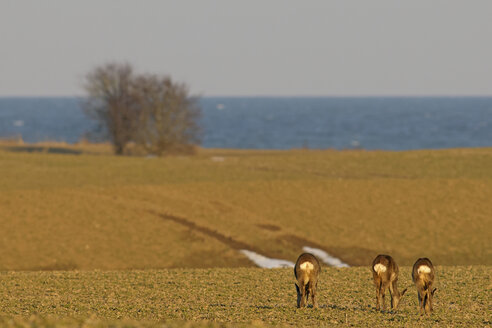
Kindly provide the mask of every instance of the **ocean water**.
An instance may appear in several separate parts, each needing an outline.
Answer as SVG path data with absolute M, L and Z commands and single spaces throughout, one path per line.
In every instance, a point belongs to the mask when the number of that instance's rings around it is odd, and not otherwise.
M 319 149 L 371 149 L 392 150 L 433 149 L 467 147 L 492 147 L 492 97 L 452 97 L 448 98 L 430 97 L 421 98 L 403 97 L 334 98 L 240 97 L 206 97 L 201 99 L 203 135 L 202 147 L 211 148 L 274 149 L 308 148 Z M 12 137 L 21 135 L 26 142 L 54 140 L 75 143 L 95 127 L 94 122 L 87 118 L 80 107 L 80 98 L 0 98 L 0 137 Z

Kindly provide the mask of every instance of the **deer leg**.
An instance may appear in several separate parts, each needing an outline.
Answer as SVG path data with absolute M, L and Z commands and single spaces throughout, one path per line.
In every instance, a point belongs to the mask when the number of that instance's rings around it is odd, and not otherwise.
M 429 298 L 428 291 L 425 291 L 424 294 L 424 312 L 427 316 L 429 313 Z
M 313 308 L 317 308 L 318 307 L 316 297 L 317 282 L 312 282 L 311 280 L 310 285 L 310 290 L 313 306 Z
M 301 295 L 300 308 L 302 308 L 306 306 L 306 286 L 302 286 L 302 288 L 300 288 L 301 292 Z
M 430 295 L 430 311 L 433 312 L 433 298 L 434 294 L 437 289 L 437 288 L 432 289 L 432 285 L 431 284 L 429 289 Z
M 431 313 L 433 312 L 433 297 L 434 291 L 432 289 L 432 282 L 429 286 L 428 291 L 429 307 L 430 314 Z
M 419 290 L 418 289 L 418 293 L 419 307 L 420 315 L 423 315 L 424 305 L 424 300 L 422 296 L 422 292 Z
M 425 295 L 426 300 L 425 305 L 425 314 L 431 314 L 432 312 L 432 296 L 429 288 L 425 291 L 426 297 Z
M 433 311 L 433 294 L 432 296 L 431 292 L 429 288 L 429 312 L 432 313 Z
M 298 284 L 295 284 L 297 295 L 297 308 L 300 308 L 301 299 L 301 295 L 302 295 L 300 291 L 300 287 L 299 289 Z
M 376 292 L 377 293 L 376 298 L 376 310 L 379 311 L 380 309 L 380 293 L 378 288 Z
M 376 283 L 376 310 L 379 311 L 380 309 L 381 288 L 382 286 L 381 281 L 377 282 Z
M 425 314 L 428 314 L 429 310 L 429 294 L 427 289 L 424 293 L 424 310 Z
M 390 304 L 392 309 L 394 309 L 394 287 L 395 281 L 394 281 L 389 284 L 389 290 L 391 299 L 391 303 Z
M 388 284 L 384 284 L 382 287 L 381 291 L 380 291 L 382 302 L 383 311 L 386 310 L 385 295 L 386 290 L 388 286 L 386 285 Z

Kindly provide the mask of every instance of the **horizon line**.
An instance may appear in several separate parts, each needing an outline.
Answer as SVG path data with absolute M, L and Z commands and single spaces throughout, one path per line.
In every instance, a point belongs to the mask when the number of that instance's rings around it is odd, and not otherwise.
M 269 95 L 268 94 L 234 95 L 228 95 L 214 94 L 208 95 L 192 94 L 191 97 L 206 98 L 492 98 L 492 94 L 339 94 L 319 95 L 315 94 L 309 95 L 304 95 L 300 94 L 296 95 L 273 94 Z M 86 95 L 0 95 L 0 99 L 30 98 L 33 99 L 38 98 L 85 98 Z

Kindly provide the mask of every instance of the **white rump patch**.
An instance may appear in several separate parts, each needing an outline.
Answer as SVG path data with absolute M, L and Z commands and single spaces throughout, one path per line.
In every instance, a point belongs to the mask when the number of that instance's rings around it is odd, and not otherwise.
M 425 273 L 429 273 L 431 272 L 431 268 L 425 265 L 421 265 L 417 270 L 418 274 Z
M 378 263 L 374 265 L 374 271 L 378 273 L 378 274 L 382 272 L 386 272 L 387 268 L 387 267 L 382 264 Z
M 330 255 L 324 251 L 320 249 L 304 246 L 303 249 L 306 252 L 311 253 L 317 257 L 323 262 L 333 267 L 339 267 L 337 268 L 345 267 L 349 267 L 349 265 L 341 261 L 341 260 Z
M 296 265 L 293 262 L 285 260 L 279 259 L 275 259 L 269 258 L 259 254 L 252 251 L 246 250 L 242 249 L 244 250 L 240 250 L 240 252 L 250 259 L 253 262 L 259 267 L 262 268 L 283 268 L 288 267 L 292 268 Z
M 313 270 L 314 266 L 311 262 L 302 262 L 304 263 L 300 264 L 300 269 L 305 271 L 309 271 Z

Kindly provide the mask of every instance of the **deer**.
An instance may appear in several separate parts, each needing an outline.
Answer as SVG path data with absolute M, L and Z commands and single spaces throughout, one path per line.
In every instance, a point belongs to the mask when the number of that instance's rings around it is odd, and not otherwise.
M 376 289 L 376 310 L 380 311 L 380 305 L 382 302 L 383 311 L 386 310 L 385 297 L 385 290 L 389 287 L 391 298 L 391 304 L 392 310 L 396 310 L 399 304 L 401 299 L 407 290 L 407 287 L 400 293 L 398 290 L 397 285 L 399 269 L 394 259 L 388 255 L 380 254 L 372 261 L 372 270 L 374 282 Z
M 313 255 L 309 253 L 302 253 L 298 258 L 295 265 L 294 270 L 294 274 L 297 281 L 295 285 L 297 293 L 297 308 L 302 308 L 306 306 L 311 293 L 313 308 L 317 308 L 318 306 L 316 298 L 317 287 L 318 279 L 320 271 L 320 265 L 318 259 Z
M 417 289 L 420 313 L 422 316 L 424 312 L 428 315 L 433 312 L 433 296 L 437 288 L 432 289 L 433 284 L 435 276 L 435 272 L 434 267 L 431 261 L 427 258 L 419 258 L 413 266 L 412 273 L 412 279 Z

